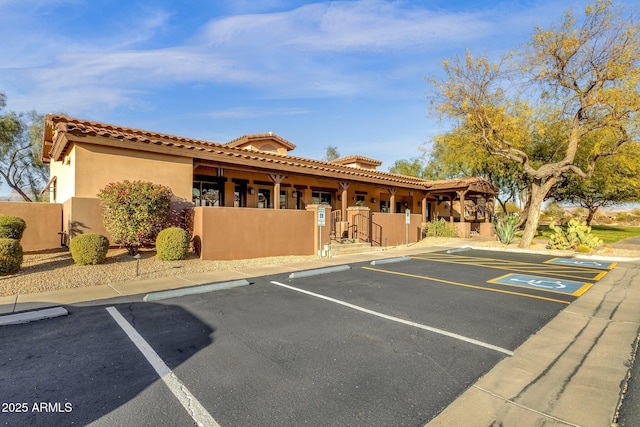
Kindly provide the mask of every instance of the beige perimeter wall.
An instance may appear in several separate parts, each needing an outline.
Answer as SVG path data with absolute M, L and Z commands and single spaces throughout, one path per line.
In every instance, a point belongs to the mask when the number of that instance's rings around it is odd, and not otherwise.
M 61 237 L 59 233 L 62 231 L 62 205 L 49 203 L 11 202 L 0 202 L 0 213 L 4 214 L 17 216 L 25 220 L 27 227 L 24 232 L 21 244 L 24 252 L 29 252 L 61 248 Z
M 311 255 L 315 253 L 314 246 L 314 238 L 315 228 L 313 211 L 261 209 L 214 207 L 197 207 L 191 209 L 193 225 L 193 234 L 195 245 L 199 246 L 200 258 L 206 260 L 227 260 L 273 256 L 300 255 Z
M 380 240 L 381 247 L 390 246 L 395 246 L 402 245 L 407 243 L 407 231 L 406 218 L 404 213 L 384 213 L 372 212 L 372 223 L 380 226 L 382 234 L 380 237 L 375 236 L 375 240 Z M 422 218 L 421 214 L 410 214 L 410 223 L 408 226 L 408 243 L 413 243 L 418 242 L 421 238 L 422 222 Z

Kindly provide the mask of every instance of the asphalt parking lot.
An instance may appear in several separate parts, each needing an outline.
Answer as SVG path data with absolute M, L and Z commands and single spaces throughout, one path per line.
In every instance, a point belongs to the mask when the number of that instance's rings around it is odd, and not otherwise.
M 466 250 L 434 252 L 372 263 L 357 263 L 341 269 L 298 278 L 283 274 L 253 278 L 250 284 L 212 292 L 143 302 L 143 295 L 65 307 L 70 315 L 26 324 L 0 327 L 1 425 L 188 425 L 193 424 L 231 426 L 258 425 L 418 426 L 427 423 L 502 359 L 510 357 L 514 350 L 615 267 L 615 263 L 594 263 L 537 255 Z

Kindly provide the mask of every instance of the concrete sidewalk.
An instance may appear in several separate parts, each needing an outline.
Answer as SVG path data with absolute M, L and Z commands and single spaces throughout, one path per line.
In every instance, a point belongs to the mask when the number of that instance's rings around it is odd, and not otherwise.
M 621 386 L 627 377 L 635 341 L 640 330 L 640 268 L 636 260 L 622 259 L 618 266 L 517 349 L 514 355 L 503 360 L 480 379 L 427 425 L 432 426 L 591 426 L 598 427 L 611 425 L 620 402 Z M 0 314 L 57 306 L 216 282 L 220 282 L 353 263 L 403 256 L 463 246 L 469 242 L 455 242 L 448 245 L 429 247 L 412 246 L 385 251 L 348 255 L 282 265 L 270 265 L 235 271 L 218 271 L 84 288 L 0 298 Z

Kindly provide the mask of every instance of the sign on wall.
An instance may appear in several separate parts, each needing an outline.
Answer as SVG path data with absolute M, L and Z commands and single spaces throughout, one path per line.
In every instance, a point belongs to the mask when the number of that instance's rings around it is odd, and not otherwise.
M 326 225 L 325 208 L 323 207 L 319 207 L 318 210 L 318 226 L 322 227 Z

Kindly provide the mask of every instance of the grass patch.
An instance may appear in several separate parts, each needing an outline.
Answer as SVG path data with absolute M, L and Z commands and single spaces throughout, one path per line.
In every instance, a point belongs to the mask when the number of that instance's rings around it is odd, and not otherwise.
M 636 226 L 616 226 L 596 225 L 592 225 L 592 234 L 602 239 L 606 243 L 614 243 L 627 238 L 638 236 L 640 236 L 640 227 Z
M 614 243 L 630 237 L 640 236 L 640 227 L 636 226 L 619 226 L 597 225 L 591 225 L 593 235 L 602 239 L 604 243 Z M 538 228 L 535 238 L 548 239 L 554 233 L 549 229 L 548 225 L 543 225 Z

